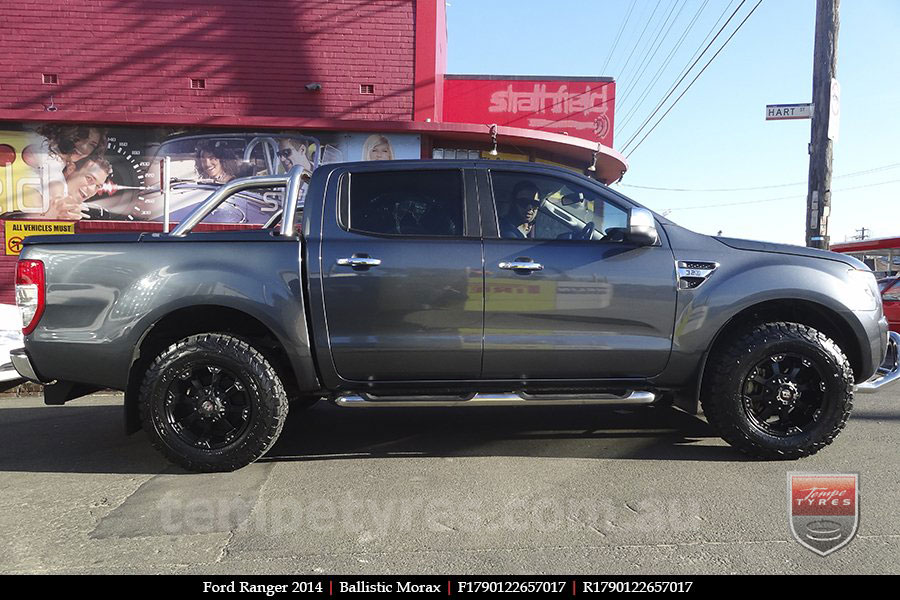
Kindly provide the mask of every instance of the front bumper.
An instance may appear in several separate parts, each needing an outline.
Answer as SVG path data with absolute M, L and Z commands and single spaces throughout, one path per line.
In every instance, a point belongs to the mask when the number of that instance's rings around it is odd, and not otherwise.
M 900 333 L 892 331 L 889 334 L 887 353 L 885 359 L 872 378 L 856 386 L 856 391 L 862 393 L 873 393 L 900 380 Z

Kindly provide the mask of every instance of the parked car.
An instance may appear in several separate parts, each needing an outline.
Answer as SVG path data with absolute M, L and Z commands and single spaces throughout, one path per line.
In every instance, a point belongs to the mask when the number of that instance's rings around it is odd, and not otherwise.
M 900 332 L 900 276 L 894 276 L 879 280 L 878 282 L 881 293 L 883 304 L 885 314 L 888 320 L 891 331 Z
M 23 343 L 20 312 L 15 305 L 0 304 L 0 392 L 18 386 L 22 381 L 21 377 L 12 364 L 10 355 L 11 351 L 21 347 Z
M 170 234 L 132 233 L 28 238 L 17 268 L 17 294 L 23 314 L 25 346 L 12 354 L 17 371 L 29 379 L 45 383 L 45 402 L 58 405 L 102 387 L 124 390 L 127 431 L 145 430 L 156 449 L 188 470 L 211 471 L 238 469 L 265 454 L 280 434 L 287 412 L 326 398 L 343 407 L 575 404 L 673 404 L 694 414 L 702 408 L 710 424 L 732 445 L 754 457 L 791 459 L 813 454 L 832 442 L 847 422 L 855 389 L 871 392 L 898 380 L 897 333 L 890 334 L 873 273 L 853 257 L 807 248 L 701 235 L 685 229 L 598 182 L 560 168 L 532 163 L 445 160 L 348 163 L 320 167 L 313 173 L 301 212 L 297 210 L 303 171 L 240 179 L 223 184 Z M 286 209 L 262 230 L 197 233 L 191 229 L 236 193 L 283 185 Z

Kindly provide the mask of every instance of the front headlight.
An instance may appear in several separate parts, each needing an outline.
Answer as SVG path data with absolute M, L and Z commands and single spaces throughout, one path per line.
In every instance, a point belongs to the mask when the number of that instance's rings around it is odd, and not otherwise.
M 877 309 L 880 296 L 878 291 L 876 278 L 872 270 L 852 269 L 848 270 L 848 276 L 852 306 L 853 310 L 862 310 L 867 311 Z

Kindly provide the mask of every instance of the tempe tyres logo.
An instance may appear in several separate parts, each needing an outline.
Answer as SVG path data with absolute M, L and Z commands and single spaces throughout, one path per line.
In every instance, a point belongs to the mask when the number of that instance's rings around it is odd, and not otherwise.
M 857 532 L 859 517 L 858 474 L 829 474 L 787 473 L 787 495 L 789 506 L 789 518 L 792 534 L 799 543 L 821 556 L 825 556 L 848 544 Z

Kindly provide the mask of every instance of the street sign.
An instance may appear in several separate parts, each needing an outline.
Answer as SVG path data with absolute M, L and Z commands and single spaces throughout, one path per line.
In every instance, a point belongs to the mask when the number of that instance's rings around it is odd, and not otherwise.
M 803 119 L 811 119 L 813 110 L 813 104 L 809 103 L 803 103 L 799 104 L 778 104 L 766 106 L 766 120 L 780 120 Z

